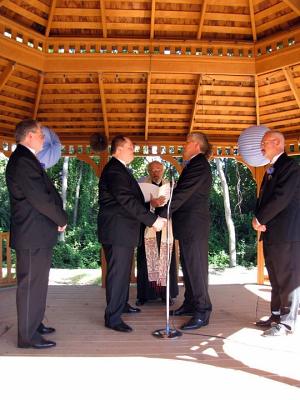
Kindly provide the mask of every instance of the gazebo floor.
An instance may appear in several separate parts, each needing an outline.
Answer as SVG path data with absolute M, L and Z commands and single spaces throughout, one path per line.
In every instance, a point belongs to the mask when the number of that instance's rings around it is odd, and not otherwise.
M 154 397 L 191 398 L 200 399 L 202 395 L 209 394 L 210 398 L 222 395 L 234 399 L 281 395 L 290 400 L 299 399 L 300 391 L 300 326 L 294 334 L 283 337 L 264 338 L 254 324 L 255 320 L 269 313 L 270 287 L 253 284 L 212 284 L 209 287 L 214 308 L 209 326 L 187 333 L 176 339 L 158 339 L 152 336 L 152 332 L 160 328 L 165 328 L 165 308 L 160 302 L 143 305 L 141 313 L 134 315 L 124 315 L 124 320 L 134 328 L 132 333 L 120 333 L 104 328 L 103 318 L 105 303 L 105 290 L 96 286 L 49 286 L 46 316 L 48 324 L 56 327 L 57 332 L 50 337 L 57 342 L 57 347 L 48 350 L 18 349 L 16 345 L 16 333 L 15 288 L 0 289 L 0 361 L 1 393 L 6 389 L 17 397 L 18 393 L 24 398 L 27 392 L 32 394 L 30 387 L 37 382 L 47 388 L 46 392 L 30 399 L 61 397 L 64 389 L 70 399 L 84 398 L 88 399 L 99 398 L 103 393 L 114 400 L 118 394 L 125 399 L 149 399 Z M 178 328 L 188 317 L 176 317 L 171 319 L 171 325 Z M 180 295 L 176 302 L 175 307 L 181 304 L 183 290 L 181 286 Z M 134 286 L 131 290 L 131 303 L 134 304 L 135 290 Z

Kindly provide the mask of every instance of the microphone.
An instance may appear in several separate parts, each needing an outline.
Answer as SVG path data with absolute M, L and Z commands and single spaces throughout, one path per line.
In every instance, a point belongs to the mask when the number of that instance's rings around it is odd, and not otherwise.
M 171 166 L 169 170 L 170 182 L 170 195 L 168 204 L 167 209 L 167 274 L 166 297 L 166 325 L 164 329 L 159 329 L 153 332 L 152 335 L 157 338 L 164 339 L 172 339 L 180 337 L 182 334 L 181 332 L 175 329 L 171 329 L 170 324 L 169 310 L 170 306 L 170 268 L 172 253 L 173 243 L 171 243 L 171 223 L 172 225 L 170 214 L 170 209 L 172 201 L 173 193 L 175 182 L 175 178 L 174 171 Z

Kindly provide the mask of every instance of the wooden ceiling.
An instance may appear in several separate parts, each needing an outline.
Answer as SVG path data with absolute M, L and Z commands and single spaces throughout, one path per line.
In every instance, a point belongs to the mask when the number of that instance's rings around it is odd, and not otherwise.
M 33 117 L 55 130 L 63 143 L 88 144 L 91 133 L 102 132 L 110 138 L 119 133 L 129 135 L 136 143 L 181 143 L 189 132 L 204 131 L 214 144 L 235 144 L 240 133 L 251 124 L 262 124 L 281 130 L 287 137 L 298 140 L 300 132 L 300 0 L 169 0 L 112 1 L 100 0 L 0 0 L 0 140 L 12 143 L 14 127 L 21 119 Z

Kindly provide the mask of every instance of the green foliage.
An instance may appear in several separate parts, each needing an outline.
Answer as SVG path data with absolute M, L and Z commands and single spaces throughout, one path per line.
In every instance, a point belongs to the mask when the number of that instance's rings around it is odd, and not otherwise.
M 237 263 L 242 266 L 249 267 L 256 265 L 256 234 L 251 225 L 256 199 L 256 185 L 248 168 L 232 159 L 225 159 L 225 174 L 229 188 L 232 216 L 235 225 L 237 249 Z M 220 180 L 217 171 L 215 162 L 213 160 L 211 164 L 213 176 L 213 187 L 210 200 L 211 220 L 211 231 L 209 243 L 209 260 L 211 264 L 222 265 L 229 265 L 224 256 L 224 252 L 228 255 L 228 234 L 225 217 L 222 192 Z
M 54 247 L 53 262 L 54 267 L 61 268 L 99 268 L 100 245 L 97 238 L 98 191 L 98 179 L 89 165 L 75 158 L 70 158 L 69 163 L 67 200 L 66 209 L 68 216 L 68 225 L 65 237 L 65 242 L 60 242 Z M 61 161 L 47 172 L 60 190 L 61 188 L 61 175 L 63 160 L 59 160 Z M 82 169 L 82 178 L 80 188 L 77 220 L 75 227 L 73 224 L 73 215 L 74 211 L 76 187 L 78 182 L 80 166 Z
M 223 250 L 218 251 L 220 252 L 214 252 L 214 253 L 209 255 L 209 265 L 215 268 L 220 269 L 224 269 L 229 266 L 229 255 Z
M 10 218 L 10 214 L 9 199 L 8 194 L 5 177 L 5 170 L 7 163 L 7 159 L 0 159 L 0 205 L 1 203 L 0 212 L 0 231 L 7 231 L 9 230 Z

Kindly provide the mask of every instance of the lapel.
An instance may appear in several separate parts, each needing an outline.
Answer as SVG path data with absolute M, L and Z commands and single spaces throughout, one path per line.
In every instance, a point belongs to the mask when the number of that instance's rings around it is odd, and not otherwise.
M 265 172 L 261 186 L 259 196 L 258 202 L 258 206 L 260 205 L 264 194 L 265 193 L 267 188 L 269 189 L 273 187 L 274 180 L 280 171 L 281 168 L 285 163 L 288 159 L 287 153 L 283 153 L 276 161 L 273 165 L 274 171 L 271 175 L 271 176 L 272 177 L 268 176 L 267 171 Z

